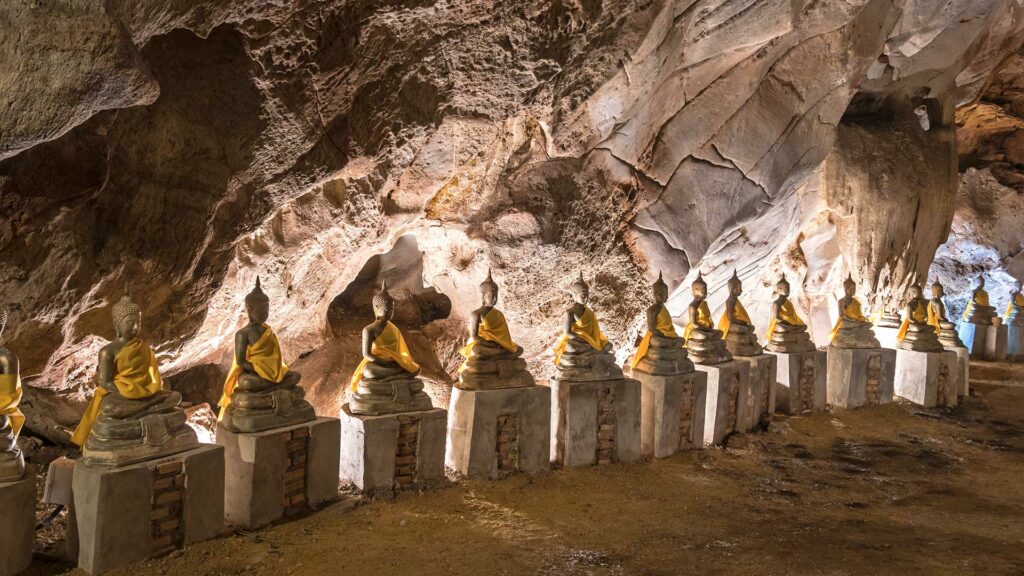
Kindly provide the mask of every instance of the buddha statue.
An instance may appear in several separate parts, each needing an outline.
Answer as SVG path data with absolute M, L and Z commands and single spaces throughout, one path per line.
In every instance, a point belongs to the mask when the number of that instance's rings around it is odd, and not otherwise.
M 83 447 L 83 463 L 104 466 L 119 466 L 161 457 L 192 449 L 198 445 L 196 433 L 186 422 L 186 415 L 180 407 L 181 395 L 177 392 L 165 389 L 153 350 L 139 336 L 141 329 L 141 308 L 132 301 L 126 287 L 124 295 L 112 308 L 112 319 L 116 334 L 115 339 L 101 349 L 98 356 L 97 386 L 95 393 L 71 439 L 72 443 Z
M 984 275 L 979 275 L 978 279 L 978 283 L 964 312 L 962 318 L 964 322 L 983 325 L 991 325 L 996 314 L 995 308 L 989 305 L 989 297 L 985 289 L 985 280 Z
M 879 328 L 890 328 L 899 329 L 902 324 L 902 320 L 898 312 L 887 307 L 884 307 L 881 311 L 874 325 Z
M 220 401 L 219 423 L 232 432 L 253 433 L 310 421 L 316 418 L 314 410 L 304 397 L 304 390 L 298 384 L 302 376 L 285 365 L 277 336 L 268 324 L 270 299 L 261 289 L 260 280 L 257 276 L 255 287 L 244 299 L 248 324 L 236 332 L 232 366 L 226 379 Z
M 707 293 L 707 284 L 698 270 L 698 275 L 691 287 L 693 299 L 688 308 L 688 322 L 684 332 L 688 353 L 694 362 L 705 365 L 722 363 L 732 360 L 732 356 L 726 347 L 723 337 L 723 332 L 714 328 L 709 307 L 706 301 Z
M 938 336 L 940 343 L 946 348 L 955 348 L 964 346 L 958 335 L 956 325 L 948 320 L 947 312 L 943 301 L 944 289 L 942 285 L 936 280 L 931 286 L 932 297 L 928 304 L 928 322 L 935 330 Z
M 725 309 L 716 328 L 725 335 L 725 341 L 728 351 L 734 356 L 756 356 L 762 354 L 763 350 L 759 343 L 749 316 L 739 299 L 742 294 L 742 283 L 735 270 L 728 282 L 729 294 L 725 304 Z
M 933 325 L 929 324 L 928 301 L 924 299 L 921 286 L 915 283 L 910 289 L 909 298 L 904 311 L 904 319 L 897 335 L 898 349 L 926 352 L 940 352 L 944 349 L 938 338 Z
M 611 380 L 623 378 L 622 370 L 617 364 L 612 351 L 612 346 L 602 333 L 597 316 L 587 305 L 589 298 L 589 287 L 581 275 L 570 286 L 571 305 L 566 312 L 564 332 L 554 348 L 554 363 L 556 367 L 556 379 L 576 381 Z
M 671 316 L 665 304 L 668 299 L 668 288 L 659 272 L 658 280 L 652 285 L 653 303 L 647 310 L 646 319 L 647 330 L 629 363 L 630 369 L 653 375 L 675 375 L 693 372 L 694 366 L 687 356 L 684 339 L 677 335 Z
M 6 309 L 0 307 L 0 483 L 21 480 L 25 469 L 24 456 L 17 443 L 17 438 L 26 419 L 18 407 L 22 394 L 18 357 L 2 345 L 2 337 L 5 330 L 8 318 Z
M 774 299 L 771 311 L 771 319 L 766 333 L 767 347 L 769 351 L 781 353 L 794 353 L 815 351 L 815 346 L 811 339 L 806 325 L 797 314 L 794 306 L 789 298 L 790 292 L 790 286 L 784 275 L 776 285 L 774 291 Z
M 843 284 L 844 296 L 838 300 L 839 316 L 830 336 L 830 345 L 835 347 L 848 349 L 879 348 L 880 344 L 873 332 L 872 325 L 868 319 L 863 313 L 859 301 L 855 298 L 856 283 L 850 274 Z
M 1004 324 L 1014 326 L 1024 326 L 1024 294 L 1022 294 L 1022 284 L 1020 280 L 1015 280 L 1014 285 L 1014 289 L 1010 294 L 1008 303 L 1004 315 Z
M 463 389 L 489 389 L 527 387 L 535 384 L 534 379 L 527 369 L 526 361 L 522 359 L 523 349 L 512 340 L 506 320 L 501 311 L 496 308 L 499 290 L 489 270 L 487 278 L 480 286 L 482 306 L 471 313 L 469 323 L 470 337 L 467 343 L 459 352 L 466 358 L 459 370 L 459 380 L 456 386 Z
M 353 414 L 374 415 L 428 410 L 432 408 L 431 400 L 423 390 L 424 384 L 417 376 L 421 369 L 411 356 L 401 331 L 391 322 L 394 311 L 394 300 L 388 292 L 385 280 L 372 300 L 375 320 L 363 329 L 361 350 L 363 358 L 353 374 L 350 384 L 351 394 L 348 404 L 349 409 Z

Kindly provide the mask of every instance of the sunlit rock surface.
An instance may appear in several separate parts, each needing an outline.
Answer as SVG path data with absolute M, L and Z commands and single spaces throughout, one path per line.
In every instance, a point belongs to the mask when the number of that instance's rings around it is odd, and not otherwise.
M 157 348 L 165 375 L 192 403 L 213 402 L 230 359 L 230 336 L 243 321 L 242 300 L 258 273 L 272 302 L 271 322 L 320 412 L 336 411 L 358 357 L 358 329 L 369 317 L 368 296 L 385 277 L 399 300 L 396 317 L 429 381 L 428 393 L 445 404 L 480 281 L 492 267 L 513 332 L 538 378 L 547 377 L 568 283 L 582 270 L 605 329 L 623 361 L 640 334 L 649 281 L 661 270 L 674 293 L 669 310 L 683 313 L 694 268 L 705 271 L 713 307 L 725 300 L 725 281 L 735 267 L 747 286 L 747 307 L 762 332 L 770 309 L 770 288 L 784 271 L 793 283 L 793 300 L 820 345 L 831 324 L 833 293 L 850 270 L 869 304 L 880 307 L 924 275 L 951 225 L 960 245 L 975 242 L 999 261 L 1014 252 L 990 206 L 970 193 L 1019 186 L 1020 133 L 1006 114 L 1020 118 L 1020 62 L 1006 59 L 1024 42 L 1024 7 L 1019 0 L 862 0 L 842 2 L 720 0 L 543 2 L 426 1 L 370 4 L 340 0 L 204 0 L 84 2 L 72 11 L 51 3 L 16 0 L 0 5 L 0 159 L 0 301 L 13 307 L 10 343 L 23 358 L 30 430 L 56 440 L 78 418 L 103 340 L 110 337 L 107 304 L 129 276 L 144 308 L 146 336 Z M 940 261 L 949 294 L 966 286 L 965 271 Z M 972 123 L 970 153 L 954 137 L 954 109 L 959 130 Z M 968 170 L 957 193 L 956 155 Z

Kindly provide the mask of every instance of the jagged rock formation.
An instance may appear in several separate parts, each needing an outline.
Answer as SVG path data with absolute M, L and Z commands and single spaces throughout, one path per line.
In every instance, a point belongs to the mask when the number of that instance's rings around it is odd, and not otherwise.
M 848 269 L 880 303 L 923 274 L 954 215 L 928 204 L 955 195 L 952 109 L 975 101 L 1000 63 L 1023 42 L 1024 8 L 1018 0 L 861 0 L 845 2 L 715 0 L 482 2 L 478 0 L 367 3 L 347 0 L 205 0 L 84 2 L 71 9 L 52 3 L 17 0 L 0 5 L 0 71 L 0 211 L 0 301 L 13 306 L 11 347 L 22 351 L 30 429 L 53 438 L 76 418 L 98 346 L 109 336 L 101 318 L 128 272 L 145 279 L 147 331 L 175 384 L 202 402 L 227 368 L 230 335 L 242 321 L 241 299 L 257 272 L 275 303 L 273 324 L 318 409 L 332 411 L 357 357 L 352 331 L 365 322 L 355 304 L 384 275 L 398 290 L 400 324 L 443 406 L 478 284 L 490 265 L 503 279 L 503 310 L 535 369 L 548 363 L 570 275 L 552 273 L 584 268 L 606 331 L 624 359 L 640 331 L 649 270 L 663 270 L 672 289 L 702 265 L 716 305 L 725 299 L 724 281 L 734 267 L 747 282 L 754 324 L 764 326 L 779 269 L 796 279 L 793 298 L 816 338 L 831 324 L 826 303 Z M 878 228 L 879 201 L 908 223 Z M 885 186 L 868 169 L 880 160 L 892 175 Z M 677 314 L 690 299 L 681 289 L 669 306 Z

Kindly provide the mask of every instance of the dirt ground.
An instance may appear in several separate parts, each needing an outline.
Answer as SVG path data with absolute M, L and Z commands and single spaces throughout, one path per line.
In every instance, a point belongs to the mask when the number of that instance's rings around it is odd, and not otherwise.
M 362 502 L 349 498 L 316 513 L 254 533 L 237 533 L 113 573 L 121 575 L 233 574 L 325 576 L 331 574 L 573 575 L 770 574 L 860 575 L 867 574 L 1024 574 L 1024 366 L 972 364 L 975 393 L 955 410 L 923 410 L 902 402 L 880 407 L 776 419 L 768 432 L 731 438 L 728 448 L 687 452 L 665 460 L 551 473 L 535 480 L 517 476 L 500 482 L 462 482 L 429 493 L 405 493 L 391 501 Z M 28 575 L 83 573 L 39 554 Z

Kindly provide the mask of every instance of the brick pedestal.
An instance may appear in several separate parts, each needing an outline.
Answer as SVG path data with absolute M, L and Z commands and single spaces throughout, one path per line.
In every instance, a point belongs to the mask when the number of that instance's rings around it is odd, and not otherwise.
M 641 386 L 639 381 L 629 378 L 585 382 L 558 380 L 551 380 L 552 398 L 552 433 L 550 453 L 551 459 L 567 468 L 609 463 L 634 461 L 640 457 L 640 430 Z
M 446 411 L 439 408 L 423 411 L 371 416 L 351 414 L 346 403 L 340 413 L 341 437 L 339 475 L 342 480 L 350 482 L 363 492 L 375 496 L 391 496 L 398 490 L 420 487 L 433 487 L 445 482 L 444 461 Z
M 68 536 L 78 543 L 78 567 L 92 574 L 100 574 L 126 565 L 162 555 L 190 544 L 218 536 L 223 531 L 225 482 L 224 447 L 202 443 L 198 448 L 168 457 L 122 467 L 108 468 L 76 463 L 73 478 L 74 522 L 69 522 L 69 531 L 75 528 L 77 538 Z
M 489 390 L 472 390 L 454 389 L 449 407 L 447 443 L 445 465 L 457 474 L 468 477 L 500 478 L 514 473 L 539 474 L 550 471 L 549 454 L 551 410 L 551 389 L 545 386 Z
M 704 422 L 703 445 L 721 445 L 728 435 L 739 430 L 738 421 L 742 407 L 747 404 L 751 391 L 749 381 L 750 364 L 744 361 L 735 360 L 724 363 L 711 365 L 696 364 L 695 368 L 707 375 L 707 387 Z
M 629 375 L 641 382 L 641 454 L 647 457 L 663 458 L 671 456 L 680 450 L 699 448 L 703 442 L 703 425 L 706 397 L 707 374 L 697 371 L 681 375 L 657 376 L 634 370 Z
M 798 415 L 813 411 L 824 411 L 827 405 L 827 353 L 817 351 L 791 353 L 778 353 L 768 352 L 778 359 L 774 376 L 775 394 L 775 407 L 778 412 L 790 415 Z
M 13 576 L 27 569 L 31 563 L 34 542 L 36 487 L 36 472 L 34 467 L 28 465 L 24 475 L 20 481 L 0 483 L 0 576 Z
M 311 422 L 255 433 L 235 433 L 218 426 L 216 443 L 225 447 L 225 518 L 231 524 L 247 528 L 255 528 L 266 525 L 283 517 L 318 507 L 322 504 L 337 499 L 340 431 L 339 421 L 334 418 L 320 418 Z
M 776 409 L 777 395 L 775 387 L 778 365 L 777 356 L 771 353 L 765 353 L 757 356 L 734 356 L 735 360 L 747 362 L 749 366 L 749 381 L 750 391 L 740 413 L 738 426 L 741 431 L 750 431 L 761 428 L 769 423 Z
M 957 356 L 953 351 L 933 352 L 920 352 L 908 350 L 898 350 L 896 357 L 895 380 L 895 395 L 925 407 L 944 406 L 954 407 L 957 403 L 956 382 Z
M 971 356 L 978 359 L 984 359 L 985 355 L 989 325 L 981 325 L 961 321 L 958 325 L 958 335 Z
M 843 349 L 829 346 L 827 353 L 827 391 L 828 403 L 835 407 L 844 408 L 852 408 L 889 403 L 893 401 L 896 351 L 884 348 L 854 349 Z

